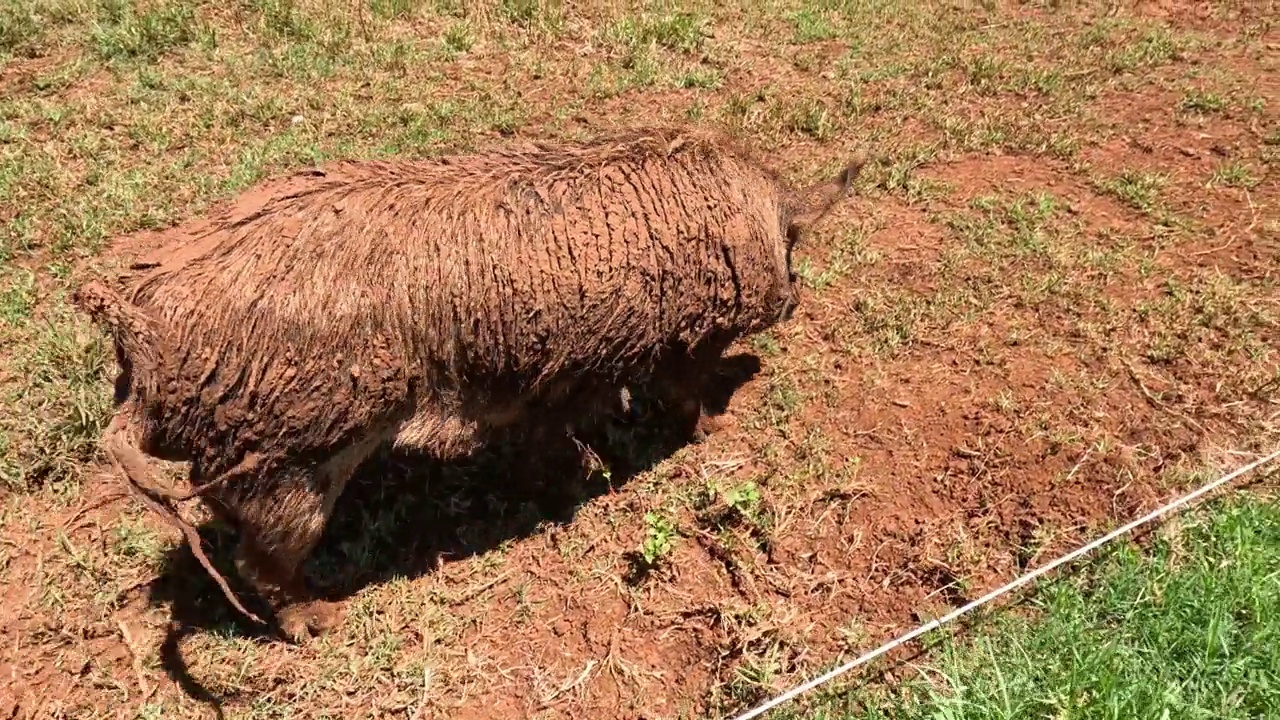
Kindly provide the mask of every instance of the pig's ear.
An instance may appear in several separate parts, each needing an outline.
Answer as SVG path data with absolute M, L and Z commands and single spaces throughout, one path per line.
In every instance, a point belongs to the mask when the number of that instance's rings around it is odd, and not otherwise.
M 859 156 L 851 161 L 835 176 L 798 190 L 793 195 L 792 206 L 793 210 L 786 231 L 789 242 L 795 244 L 810 227 L 823 218 L 832 207 L 850 193 L 854 182 L 866 163 L 865 157 Z

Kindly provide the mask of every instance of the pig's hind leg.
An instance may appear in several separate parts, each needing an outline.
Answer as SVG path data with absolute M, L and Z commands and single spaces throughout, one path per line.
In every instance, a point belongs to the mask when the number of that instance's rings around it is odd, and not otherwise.
M 298 459 L 286 461 L 260 480 L 262 486 L 236 498 L 233 510 L 240 534 L 235 560 L 238 572 L 271 606 L 282 631 L 291 641 L 302 643 L 312 636 L 323 634 L 341 621 L 341 609 L 337 603 L 314 599 L 302 573 L 302 566 L 317 544 L 338 499 L 357 467 L 374 452 L 387 436 L 382 432 L 373 432 L 351 443 L 319 464 Z

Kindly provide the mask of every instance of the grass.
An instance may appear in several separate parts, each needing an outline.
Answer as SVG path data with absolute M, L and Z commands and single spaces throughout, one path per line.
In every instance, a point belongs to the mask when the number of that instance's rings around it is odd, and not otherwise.
M 1161 188 L 1166 184 L 1167 178 L 1158 173 L 1135 170 L 1125 170 L 1113 177 L 1102 180 L 1100 187 L 1133 208 L 1146 212 L 1150 212 L 1156 209 Z
M 199 717 L 205 709 L 169 682 L 159 649 L 171 616 L 190 620 L 197 630 L 179 643 L 195 680 L 227 697 L 228 718 L 311 717 L 349 705 L 379 716 L 455 716 L 494 706 L 517 716 L 694 717 L 730 715 L 911 619 L 1007 577 L 1018 565 L 1188 482 L 1214 447 L 1257 447 L 1275 439 L 1280 318 L 1270 251 L 1280 130 L 1258 83 L 1268 42 L 1256 16 L 1184 24 L 1098 1 L 1079 4 L 792 0 L 769 3 L 565 3 L 558 0 L 412 1 L 0 0 L 0 442 L 0 573 L 27 682 L 61 716 Z M 379 467 L 344 501 L 309 570 L 347 596 L 349 620 L 331 636 L 302 650 L 254 640 L 174 556 L 174 535 L 130 500 L 115 500 L 96 442 L 110 408 L 113 357 L 101 333 L 68 307 L 68 291 L 111 261 L 117 237 L 199 216 L 214 203 L 271 175 L 334 158 L 432 157 L 514 137 L 578 138 L 599 127 L 657 121 L 711 124 L 733 131 L 797 184 L 827 175 L 858 150 L 872 155 L 855 198 L 795 250 L 804 299 L 795 320 L 743 343 L 762 363 L 708 441 L 663 457 L 641 436 L 614 439 L 658 463 L 627 483 L 601 459 L 573 517 L 516 481 L 545 463 L 507 450 L 396 485 L 400 466 Z M 930 683 L 883 701 L 874 712 L 962 714 L 1004 689 L 1012 702 L 1045 702 L 1016 666 L 1001 666 L 1003 686 L 958 639 L 928 659 Z M 1049 672 L 1076 655 L 1047 658 L 1042 631 L 1012 621 L 985 646 L 1021 648 Z M 1218 557 L 1207 544 L 1187 545 L 1182 567 Z M 1050 628 L 1068 639 L 1094 621 L 1080 615 Z M 1184 697 L 1206 697 L 1210 665 Z M 154 696 L 141 706 L 134 658 Z M 1166 675 L 1131 678 L 1154 694 Z
M 1225 163 L 1214 171 L 1211 181 L 1231 187 L 1246 189 L 1252 189 L 1259 184 L 1259 180 L 1248 166 L 1237 162 Z
M 1245 495 L 1213 508 L 1185 514 L 1164 530 L 1151 548 L 1144 550 L 1124 541 L 1075 574 L 1046 582 L 1021 610 L 1002 612 L 970 632 L 950 634 L 933 643 L 928 658 L 908 668 L 908 678 L 894 690 L 856 690 L 836 694 L 806 712 L 777 712 L 772 717 L 829 720 L 848 718 L 1000 718 L 1087 717 L 1134 718 L 1187 717 L 1246 718 L 1272 717 L 1280 713 L 1280 647 L 1276 645 L 1280 622 L 1271 610 L 1280 600 L 1280 507 L 1270 500 Z
M 1214 93 L 1193 89 L 1186 92 L 1180 104 L 1180 109 L 1205 114 L 1220 112 L 1226 108 L 1226 100 L 1221 96 Z

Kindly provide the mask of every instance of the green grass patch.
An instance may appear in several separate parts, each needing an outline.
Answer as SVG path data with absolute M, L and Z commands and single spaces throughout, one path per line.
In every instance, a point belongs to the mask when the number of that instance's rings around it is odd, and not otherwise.
M 944 637 L 925 665 L 915 667 L 914 677 L 896 689 L 872 688 L 830 695 L 808 712 L 788 711 L 774 717 L 838 720 L 857 718 L 943 719 L 1138 718 L 1280 718 L 1280 577 L 1280 505 L 1266 500 L 1239 498 L 1213 511 L 1194 512 L 1169 525 L 1148 551 L 1126 543 L 1107 553 L 1084 571 L 1047 582 L 1030 601 L 1030 611 L 1008 610 L 966 637 Z
M 1178 107 L 1185 111 L 1206 114 L 1220 112 L 1227 108 L 1227 102 L 1222 96 L 1215 93 L 1193 89 L 1186 92 Z
M 1145 212 L 1153 211 L 1159 201 L 1160 192 L 1168 180 L 1165 176 L 1157 173 L 1135 170 L 1125 170 L 1117 175 L 1103 180 L 1099 184 L 1102 189 L 1132 207 Z

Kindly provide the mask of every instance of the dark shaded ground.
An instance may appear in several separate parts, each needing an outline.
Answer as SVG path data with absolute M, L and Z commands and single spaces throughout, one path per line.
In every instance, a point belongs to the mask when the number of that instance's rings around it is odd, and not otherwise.
M 369 585 L 395 578 L 416 578 L 448 562 L 463 561 L 541 531 L 545 525 L 571 523 L 579 506 L 602 494 L 613 492 L 641 473 L 646 472 L 694 439 L 675 429 L 674 416 L 641 390 L 634 396 L 631 420 L 608 420 L 586 429 L 577 437 L 530 426 L 516 426 L 486 449 L 465 460 L 443 463 L 428 457 L 387 450 L 364 464 L 350 481 L 306 569 L 319 598 L 341 602 Z M 284 642 L 275 629 L 256 626 L 233 610 L 185 544 L 170 550 L 158 576 L 149 586 L 150 603 L 171 609 L 170 627 L 160 653 L 164 670 L 193 698 L 217 705 L 218 698 L 191 676 L 178 648 L 180 640 L 194 632 L 210 630 Z M 750 354 L 724 356 L 701 400 L 710 419 L 725 412 L 734 393 L 760 371 L 760 359 Z M 236 574 L 231 558 L 236 542 L 233 529 L 207 523 L 198 528 L 210 558 L 251 612 L 270 619 L 270 610 Z

